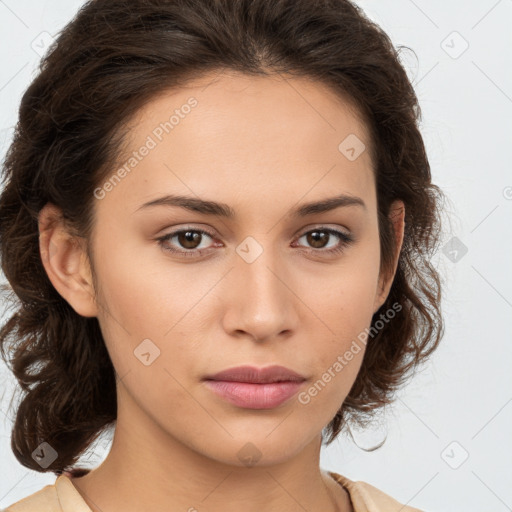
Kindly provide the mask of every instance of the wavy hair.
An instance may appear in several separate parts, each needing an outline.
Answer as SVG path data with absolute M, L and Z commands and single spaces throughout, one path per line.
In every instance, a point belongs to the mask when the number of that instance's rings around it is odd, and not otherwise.
M 80 317 L 53 287 L 41 262 L 37 214 L 48 201 L 59 207 L 72 233 L 89 241 L 94 225 L 94 189 L 110 175 L 127 132 L 127 123 L 140 108 L 157 95 L 211 71 L 227 69 L 258 77 L 281 73 L 320 81 L 356 106 L 371 135 L 370 146 L 376 182 L 382 271 L 390 271 L 394 255 L 393 228 L 388 216 L 392 200 L 401 199 L 405 205 L 405 232 L 398 265 L 388 298 L 372 318 L 372 328 L 361 367 L 349 394 L 321 435 L 329 445 L 345 427 L 366 425 L 377 409 L 391 402 L 394 393 L 434 351 L 443 335 L 440 276 L 430 262 L 440 239 L 441 190 L 432 183 L 429 163 L 419 127 L 421 115 L 417 97 L 400 60 L 400 48 L 396 50 L 386 33 L 349 0 L 93 0 L 86 2 L 71 22 L 65 27 L 42 60 L 37 75 L 23 95 L 14 137 L 2 166 L 4 188 L 0 196 L 0 264 L 9 284 L 4 294 L 13 309 L 0 329 L 1 355 L 18 382 L 23 395 L 17 407 L 11 440 L 12 453 L 23 466 L 41 472 L 52 471 L 58 474 L 72 467 L 93 441 L 117 420 L 116 377 L 96 318 Z M 58 453 L 57 459 L 45 469 L 31 455 L 42 442 L 48 442 Z M 381 314 L 396 303 L 401 305 L 400 314 L 377 330 Z

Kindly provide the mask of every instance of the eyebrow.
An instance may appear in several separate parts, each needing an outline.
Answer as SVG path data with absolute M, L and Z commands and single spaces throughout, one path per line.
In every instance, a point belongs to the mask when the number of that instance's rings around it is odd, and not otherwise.
M 228 204 L 187 196 L 170 194 L 147 202 L 142 205 L 134 212 L 156 206 L 177 206 L 195 212 L 206 215 L 210 215 L 232 219 L 236 217 L 235 211 Z M 296 218 L 300 218 L 315 214 L 331 211 L 340 207 L 359 206 L 366 210 L 366 205 L 360 197 L 343 194 L 337 196 L 303 204 L 292 210 L 288 215 Z

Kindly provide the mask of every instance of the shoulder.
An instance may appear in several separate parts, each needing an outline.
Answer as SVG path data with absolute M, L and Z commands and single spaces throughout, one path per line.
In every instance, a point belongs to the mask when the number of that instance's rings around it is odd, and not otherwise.
M 377 488 L 366 482 L 360 481 L 353 481 L 342 475 L 329 471 L 329 474 L 341 485 L 346 489 L 350 496 L 354 508 L 354 512 L 424 512 L 419 509 L 408 506 L 401 503 L 389 495 Z
M 57 477 L 55 483 L 47 485 L 38 491 L 12 504 L 0 512 L 91 512 L 89 508 L 71 482 L 69 476 L 76 476 L 80 470 L 75 470 L 75 472 L 67 472 Z
M 61 512 L 61 510 L 56 489 L 55 484 L 49 484 L 38 491 L 12 504 L 5 509 L 0 512 Z

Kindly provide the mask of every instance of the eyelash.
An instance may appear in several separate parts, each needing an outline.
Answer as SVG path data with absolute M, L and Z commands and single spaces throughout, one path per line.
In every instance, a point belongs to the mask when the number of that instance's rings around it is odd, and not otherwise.
M 161 247 L 165 250 L 171 253 L 186 257 L 200 257 L 208 249 L 202 250 L 193 249 L 187 250 L 181 250 L 168 247 L 163 244 L 176 236 L 185 232 L 194 232 L 214 238 L 214 235 L 206 230 L 194 228 L 185 228 L 170 233 L 156 239 Z M 334 248 L 326 250 L 320 249 L 311 249 L 307 252 L 328 254 L 329 255 L 341 254 L 345 249 L 347 247 L 355 241 L 353 237 L 342 232 L 331 228 L 315 228 L 305 232 L 298 238 L 302 238 L 303 236 L 316 231 L 322 232 L 337 236 L 341 240 L 340 245 Z

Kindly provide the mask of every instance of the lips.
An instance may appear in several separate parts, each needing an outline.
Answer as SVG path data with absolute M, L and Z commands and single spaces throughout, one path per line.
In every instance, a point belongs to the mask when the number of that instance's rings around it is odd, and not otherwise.
M 275 365 L 261 369 L 251 366 L 242 366 L 225 370 L 209 376 L 203 379 L 208 389 L 226 401 L 240 408 L 251 409 L 273 409 L 289 401 L 301 388 L 306 378 L 294 371 L 283 366 Z
M 307 379 L 298 373 L 286 367 L 278 365 L 274 365 L 260 369 L 254 366 L 244 365 L 227 369 L 212 375 L 207 376 L 204 380 L 210 380 L 232 382 L 252 383 L 257 384 L 265 384 L 279 382 L 301 382 Z

